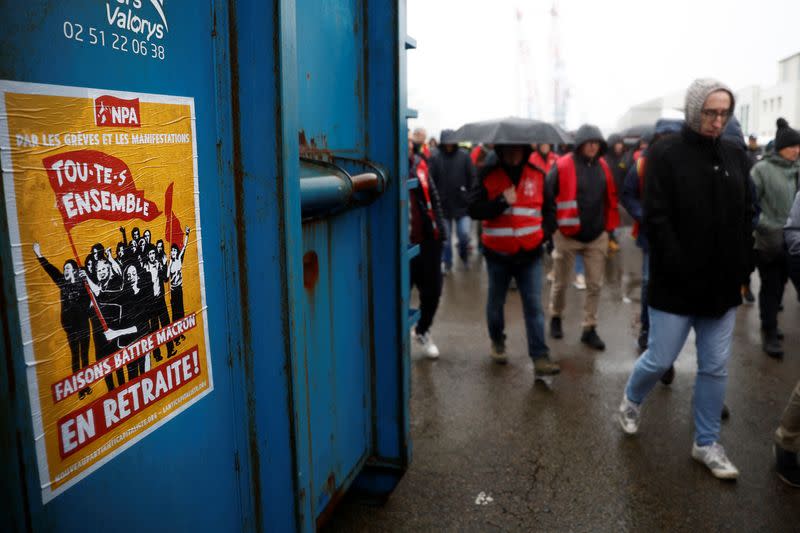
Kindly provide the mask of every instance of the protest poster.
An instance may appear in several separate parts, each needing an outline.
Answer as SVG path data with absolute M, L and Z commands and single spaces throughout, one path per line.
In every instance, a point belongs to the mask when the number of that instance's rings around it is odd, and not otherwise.
M 213 390 L 206 309 L 200 218 L 194 104 L 191 98 L 0 81 L 0 138 L 6 211 L 42 496 L 45 503 L 96 470 Z

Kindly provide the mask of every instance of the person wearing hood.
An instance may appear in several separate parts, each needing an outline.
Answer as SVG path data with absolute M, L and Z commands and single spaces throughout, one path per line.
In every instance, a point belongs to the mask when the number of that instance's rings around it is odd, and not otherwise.
M 800 132 L 789 127 L 785 119 L 779 118 L 777 122 L 777 130 L 775 138 L 775 151 L 753 166 L 751 173 L 761 211 L 755 230 L 756 263 L 761 281 L 758 299 L 764 352 L 771 357 L 779 358 L 783 356 L 782 335 L 778 328 L 778 313 L 788 275 L 788 259 L 784 248 L 783 227 L 791 209 L 794 198 L 798 190 L 798 174 L 800 170 L 798 159 L 800 152 Z
M 620 203 L 623 186 L 629 163 L 623 139 L 619 134 L 612 134 L 608 140 L 609 151 L 602 156 L 613 173 L 618 203 Z M 610 236 L 606 283 L 613 288 L 615 293 L 620 293 L 623 301 L 627 303 L 631 303 L 628 293 L 628 288 L 623 286 L 623 258 L 621 248 L 612 233 Z M 624 210 L 620 210 L 620 226 L 630 226 L 632 221 Z
M 596 332 L 598 307 L 609 244 L 609 233 L 613 232 L 619 224 L 616 189 L 613 174 L 603 158 L 607 145 L 599 129 L 591 125 L 582 125 L 577 132 L 575 139 L 576 151 L 560 158 L 547 176 L 545 196 L 546 214 L 552 215 L 545 218 L 545 230 L 553 234 L 554 246 L 553 258 L 555 277 L 551 291 L 550 309 L 551 315 L 550 333 L 553 338 L 563 338 L 561 318 L 566 304 L 565 294 L 570 278 L 576 254 L 581 253 L 584 260 L 587 291 L 584 307 L 581 342 L 597 350 L 603 350 L 605 345 Z
M 441 260 L 443 272 L 447 274 L 451 271 L 453 262 L 452 237 L 454 227 L 458 240 L 458 254 L 465 268 L 468 268 L 469 254 L 471 221 L 467 213 L 467 196 L 475 180 L 475 168 L 467 152 L 459 148 L 457 144 L 451 142 L 453 130 L 444 129 L 441 133 L 441 142 L 438 148 L 428 162 L 430 177 L 435 182 L 441 201 L 444 218 L 444 235 L 448 245 L 443 248 Z
M 720 443 L 720 431 L 737 305 L 742 304 L 740 286 L 748 267 L 748 254 L 753 242 L 751 231 L 753 204 L 748 184 L 749 162 L 743 147 L 721 138 L 726 123 L 734 112 L 734 94 L 728 87 L 713 79 L 697 79 L 687 89 L 685 104 L 685 124 L 679 134 L 663 138 L 648 151 L 645 172 L 644 223 L 650 248 L 650 279 L 648 294 L 650 328 L 647 348 L 637 360 L 627 383 L 618 413 L 618 420 L 625 434 L 637 434 L 640 425 L 642 404 L 651 390 L 680 354 L 691 329 L 695 331 L 698 370 L 695 381 L 693 404 L 695 432 L 691 453 L 692 458 L 706 465 L 716 478 L 736 480 L 739 473 Z
M 419 292 L 420 310 L 420 317 L 415 327 L 414 338 L 421 348 L 424 355 L 430 359 L 437 359 L 440 353 L 429 331 L 438 307 L 442 286 L 442 276 L 440 265 L 442 247 L 446 237 L 443 230 L 444 225 L 441 204 L 435 183 L 429 177 L 427 165 L 420 155 L 415 154 L 413 140 L 408 141 L 409 179 L 419 179 L 419 186 L 409 191 L 409 217 L 410 243 L 420 245 L 420 253 L 410 261 L 411 286 L 416 286 Z
M 629 171 L 625 179 L 620 197 L 622 205 L 634 220 L 632 234 L 636 240 L 636 244 L 643 252 L 641 293 L 640 328 L 637 343 L 640 351 L 644 351 L 647 347 L 647 341 L 649 334 L 649 323 L 647 297 L 649 278 L 649 246 L 645 230 L 643 226 L 643 198 L 645 172 L 648 149 L 645 149 L 636 163 Z M 653 140 L 653 144 L 664 136 L 680 132 L 684 121 L 673 119 L 660 119 L 656 122 Z M 671 366 L 669 370 L 662 378 L 662 382 L 669 384 L 674 376 L 674 370 Z
M 528 163 L 531 150 L 530 145 L 514 144 L 496 144 L 493 152 L 488 155 L 470 195 L 468 214 L 474 219 L 482 221 L 482 249 L 486 261 L 489 285 L 486 310 L 488 330 L 491 342 L 490 358 L 498 364 L 505 364 L 507 360 L 505 339 L 504 304 L 511 280 L 515 280 L 522 303 L 529 355 L 533 361 L 535 375 L 554 375 L 560 372 L 559 365 L 551 361 L 544 335 L 544 315 L 541 302 L 543 243 L 548 239 L 543 224 L 544 172 Z
M 735 144 L 741 146 L 745 151 L 748 156 L 748 161 L 751 168 L 757 161 L 753 157 L 748 147 L 744 142 L 744 133 L 738 120 L 735 116 L 731 116 L 727 123 L 722 135 L 722 139 L 728 139 Z M 750 277 L 756 266 L 755 250 L 753 250 L 750 257 L 749 268 L 746 276 L 742 283 L 741 290 L 743 299 L 748 305 L 756 302 L 750 286 L 751 282 Z M 753 220 L 753 228 L 755 228 L 760 214 L 760 210 L 754 184 L 751 178 L 748 178 L 751 191 L 751 195 L 754 201 L 755 212 Z

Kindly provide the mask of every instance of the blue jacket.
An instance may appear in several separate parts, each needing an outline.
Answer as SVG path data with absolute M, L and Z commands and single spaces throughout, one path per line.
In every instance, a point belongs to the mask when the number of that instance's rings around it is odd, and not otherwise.
M 649 245 L 643 223 L 643 215 L 642 194 L 638 172 L 638 165 L 634 164 L 630 168 L 627 173 L 624 180 L 622 194 L 620 200 L 623 206 L 635 221 L 639 223 L 639 230 L 636 239 L 636 244 L 645 252 L 649 252 Z M 641 159 L 645 159 L 647 155 L 647 149 L 641 155 Z

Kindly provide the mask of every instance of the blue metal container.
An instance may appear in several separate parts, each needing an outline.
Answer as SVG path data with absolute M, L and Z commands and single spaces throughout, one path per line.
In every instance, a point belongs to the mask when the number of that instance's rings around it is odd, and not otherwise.
M 408 260 L 406 123 L 405 50 L 414 46 L 405 34 L 405 2 L 350 0 L 280 0 L 221 2 L 145 0 L 33 1 L 0 5 L 0 98 L 16 91 L 38 95 L 88 94 L 95 102 L 94 129 L 104 120 L 99 104 L 106 96 L 127 97 L 143 115 L 148 102 L 191 102 L 196 216 L 191 237 L 202 232 L 202 256 L 189 240 L 186 264 L 198 265 L 204 285 L 202 315 L 208 364 L 204 375 L 214 386 L 180 411 L 114 451 L 71 482 L 60 486 L 47 476 L 42 443 L 53 434 L 36 409 L 50 410 L 47 388 L 35 391 L 37 360 L 33 296 L 39 288 L 23 281 L 39 272 L 24 233 L 32 215 L 16 208 L 25 203 L 10 187 L 27 169 L 16 163 L 24 144 L 11 138 L 14 119 L 36 121 L 60 110 L 33 108 L 27 119 L 12 98 L 6 101 L 3 178 L 5 202 L 0 207 L 0 258 L 2 262 L 2 335 L 5 370 L 0 373 L 0 439 L 3 531 L 148 530 L 197 531 L 314 531 L 350 487 L 381 497 L 388 496 L 409 464 Z M 146 147 L 114 149 L 140 172 L 138 187 L 161 161 Z M 126 116 L 112 116 L 113 134 L 129 134 Z M 154 198 L 170 232 L 172 212 Z M 83 405 L 106 393 L 99 383 Z M 172 302 L 176 290 L 172 276 L 166 282 Z M 59 419 L 60 443 L 70 439 Z M 45 184 L 35 194 L 51 195 Z M 103 147 L 74 147 L 97 152 Z M 56 322 L 53 335 L 64 335 Z M 41 125 L 57 131 L 58 123 Z

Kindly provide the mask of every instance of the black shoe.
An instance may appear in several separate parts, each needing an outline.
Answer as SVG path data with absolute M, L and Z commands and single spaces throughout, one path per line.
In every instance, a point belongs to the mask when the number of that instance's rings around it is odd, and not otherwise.
M 638 349 L 643 352 L 647 349 L 648 343 L 649 331 L 645 329 L 642 329 L 639 334 L 637 341 Z
M 552 317 L 550 325 L 550 333 L 551 337 L 558 339 L 563 338 L 563 333 L 561 319 L 560 317 Z
M 177 354 L 177 350 L 173 349 L 175 348 L 170 348 L 169 350 L 168 348 L 167 357 L 168 359 L 171 358 Z
M 665 385 L 670 385 L 674 381 L 675 373 L 674 366 L 672 366 L 660 377 L 660 381 Z
M 79 391 L 79 400 L 83 399 L 88 395 L 92 393 L 92 388 L 90 387 L 85 387 Z
M 722 420 L 726 420 L 730 418 L 730 411 L 727 405 L 723 404 L 722 410 L 721 413 L 721 418 Z
M 594 349 L 599 350 L 605 350 L 605 345 L 598 335 L 594 326 L 589 328 L 585 329 L 581 337 L 581 342 L 589 346 Z
M 163 358 L 161 355 L 161 353 L 160 348 L 156 348 L 153 353 L 154 360 L 157 362 L 160 362 Z
M 790 486 L 800 488 L 800 457 L 798 453 L 791 452 L 783 448 L 776 444 L 774 447 L 774 452 L 776 463 L 776 470 L 779 478 Z
M 763 342 L 763 349 L 768 356 L 779 359 L 783 357 L 784 353 L 778 334 L 777 329 L 762 332 Z

